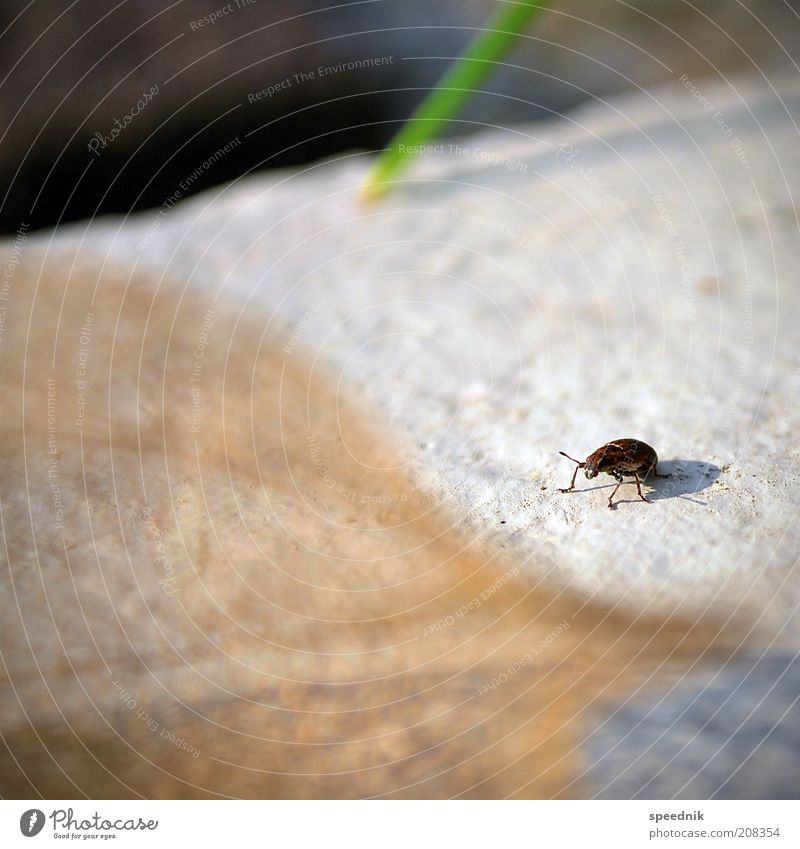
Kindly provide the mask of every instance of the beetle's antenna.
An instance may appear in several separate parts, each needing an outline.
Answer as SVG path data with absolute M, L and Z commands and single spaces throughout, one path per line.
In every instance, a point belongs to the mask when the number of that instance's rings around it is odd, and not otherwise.
M 563 451 L 559 451 L 558 453 L 566 457 L 574 462 L 579 466 L 577 467 L 584 467 L 585 465 L 585 461 L 580 461 L 573 458 L 564 452 Z

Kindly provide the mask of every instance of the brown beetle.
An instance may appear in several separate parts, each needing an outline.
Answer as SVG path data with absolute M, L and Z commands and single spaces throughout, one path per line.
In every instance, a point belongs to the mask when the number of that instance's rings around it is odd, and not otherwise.
M 577 471 L 583 467 L 587 480 L 595 477 L 602 471 L 614 477 L 618 482 L 608 500 L 608 508 L 615 509 L 612 499 L 623 482 L 623 476 L 634 476 L 639 496 L 644 502 L 653 503 L 642 495 L 640 480 L 651 474 L 657 478 L 666 478 L 670 476 L 657 474 L 658 455 L 652 447 L 638 440 L 627 438 L 621 438 L 608 442 L 593 452 L 583 462 L 571 457 L 562 451 L 558 452 L 577 464 L 569 488 L 559 490 L 564 493 L 574 491 Z

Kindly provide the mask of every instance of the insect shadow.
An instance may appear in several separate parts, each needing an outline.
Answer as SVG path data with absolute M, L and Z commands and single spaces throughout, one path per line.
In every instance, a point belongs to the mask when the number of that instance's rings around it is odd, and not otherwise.
M 647 479 L 650 489 L 647 497 L 653 501 L 662 500 L 675 497 L 682 497 L 695 503 L 700 503 L 686 496 L 702 491 L 712 485 L 721 476 L 721 469 L 714 464 L 706 461 L 679 459 L 660 460 L 658 466 L 659 473 L 670 476 L 664 479 Z
M 703 503 L 687 496 L 701 491 L 712 485 L 721 476 L 721 469 L 711 462 L 682 459 L 658 460 L 658 471 L 660 475 L 667 475 L 667 478 L 654 478 L 650 476 L 642 480 L 647 487 L 646 497 L 651 501 L 656 501 L 679 497 L 699 504 Z M 615 503 L 637 502 L 639 497 L 620 499 Z

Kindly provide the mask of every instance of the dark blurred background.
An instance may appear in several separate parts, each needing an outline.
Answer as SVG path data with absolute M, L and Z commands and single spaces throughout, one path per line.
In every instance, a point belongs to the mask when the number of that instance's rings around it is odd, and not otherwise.
M 165 4 L 155 0 L 48 2 L 5 0 L 0 7 L 1 230 L 13 233 L 24 221 L 33 229 L 76 219 L 161 205 L 192 175 L 183 197 L 256 169 L 296 165 L 350 149 L 380 149 L 498 4 L 495 0 L 369 0 L 344 4 L 329 0 L 188 0 Z M 693 78 L 748 70 L 770 74 L 800 53 L 799 0 L 759 2 L 656 0 L 555 0 L 522 43 L 449 129 L 452 134 L 466 134 L 481 125 L 530 122 L 570 108 L 586 99 L 688 75 Z M 207 168 L 200 166 L 238 136 L 239 141 Z

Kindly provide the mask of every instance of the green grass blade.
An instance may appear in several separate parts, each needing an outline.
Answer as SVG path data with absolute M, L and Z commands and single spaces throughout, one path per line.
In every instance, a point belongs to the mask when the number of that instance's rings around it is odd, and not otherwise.
M 494 63 L 510 49 L 520 33 L 534 16 L 548 5 L 549 0 L 518 0 L 505 4 L 491 17 L 479 34 L 475 36 L 437 85 L 419 105 L 392 140 L 388 148 L 379 156 L 366 176 L 362 189 L 362 198 L 370 200 L 384 194 L 413 157 L 413 148 L 429 141 L 458 110 L 480 84 L 494 69 Z

